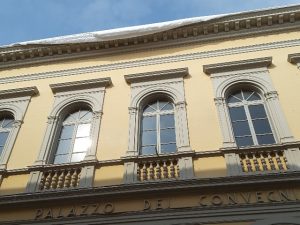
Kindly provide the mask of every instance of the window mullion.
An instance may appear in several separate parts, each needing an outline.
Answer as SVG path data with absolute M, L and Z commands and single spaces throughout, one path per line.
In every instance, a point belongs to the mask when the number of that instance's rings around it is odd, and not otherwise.
M 156 122 L 156 126 L 157 132 L 156 130 L 157 136 L 157 152 L 160 153 L 161 153 L 161 147 L 160 132 L 160 116 L 159 112 L 157 112 L 156 119 L 157 119 Z
M 254 127 L 252 122 L 252 118 L 251 118 L 249 110 L 248 105 L 249 104 L 245 103 L 244 106 L 245 111 L 247 120 L 248 120 L 248 122 L 251 134 L 254 145 L 258 145 L 258 143 Z

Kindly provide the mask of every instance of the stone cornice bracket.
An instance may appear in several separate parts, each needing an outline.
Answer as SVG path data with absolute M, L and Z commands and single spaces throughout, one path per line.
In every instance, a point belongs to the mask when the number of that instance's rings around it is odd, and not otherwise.
M 272 63 L 272 57 L 265 57 L 263 58 L 259 58 L 244 60 L 229 62 L 219 63 L 215 64 L 203 65 L 203 71 L 207 74 L 209 75 L 217 73 L 234 71 L 239 70 L 251 69 L 258 68 L 267 67 L 271 65 Z
M 53 93 L 72 91 L 85 89 L 89 89 L 102 87 L 106 87 L 112 84 L 111 78 L 110 77 L 106 77 L 104 78 L 94 79 L 78 81 L 62 83 L 55 84 L 51 84 L 49 85 L 52 90 Z
M 0 90 L 0 99 L 14 98 L 19 97 L 29 96 L 33 96 L 39 93 L 39 92 L 36 86 L 30 86 L 32 87 L 18 88 L 16 89 Z
M 299 64 L 300 62 L 300 53 L 296 53 L 292 54 L 289 54 L 288 57 L 288 62 L 295 64 Z
M 167 70 L 163 70 L 150 72 L 144 73 L 140 73 L 125 75 L 124 77 L 127 83 L 131 84 L 132 83 L 144 82 L 149 81 L 159 80 L 166 79 L 179 78 L 184 77 L 188 75 L 188 68 L 184 67 L 186 68 L 180 68 Z

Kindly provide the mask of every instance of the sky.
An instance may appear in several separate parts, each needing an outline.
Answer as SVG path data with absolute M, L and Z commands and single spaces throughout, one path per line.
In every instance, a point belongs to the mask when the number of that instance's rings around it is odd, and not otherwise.
M 296 4 L 300 4 L 300 0 L 0 0 L 0 46 L 13 43 L 59 36 L 124 27 L 154 23 L 186 18 L 237 12 L 287 5 Z

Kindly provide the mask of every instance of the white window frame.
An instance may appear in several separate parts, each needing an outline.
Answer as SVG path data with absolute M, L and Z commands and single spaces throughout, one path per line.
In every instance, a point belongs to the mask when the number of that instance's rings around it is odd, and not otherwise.
M 160 117 L 163 115 L 172 115 L 174 119 L 174 124 L 175 134 L 176 136 L 176 130 L 175 123 L 176 125 L 175 116 L 174 104 L 170 101 L 167 101 L 172 104 L 173 108 L 172 110 L 168 110 L 149 112 L 143 112 L 144 106 L 142 108 L 141 112 L 141 116 L 140 120 L 141 122 L 143 118 L 148 117 L 155 117 L 156 121 L 156 133 L 157 141 L 156 145 L 157 149 L 157 154 L 163 154 L 165 153 L 161 153 L 161 143 L 162 145 L 160 138 L 161 137 L 160 132 L 161 132 L 160 125 Z M 139 149 L 139 155 L 144 155 L 140 152 L 142 147 L 140 144 Z M 153 100 L 157 101 L 156 102 L 160 100 L 159 95 L 158 97 L 153 99 Z M 141 133 L 140 140 L 142 137 L 142 130 Z M 146 104 L 147 106 L 147 104 L 152 101 L 148 101 Z M 175 152 L 177 152 L 177 149 L 176 150 Z M 166 144 L 165 142 L 164 144 Z M 175 147 L 177 148 L 177 146 Z M 141 124 L 140 125 L 141 127 Z M 175 138 L 176 140 L 176 137 Z
M 188 75 L 188 68 L 179 68 L 175 69 L 157 71 L 125 75 L 124 77 L 127 83 L 130 84 L 131 92 L 131 97 L 129 109 L 129 131 L 128 148 L 126 154 L 127 158 L 133 157 L 133 158 L 139 155 L 140 127 L 141 112 L 145 102 L 152 98 L 159 95 L 163 95 L 171 99 L 175 107 L 174 112 L 175 125 L 176 139 L 177 153 L 185 153 L 192 152 L 190 145 L 188 130 L 188 126 L 183 78 Z M 182 157 L 179 161 L 179 165 L 182 173 L 180 177 L 184 179 L 193 177 L 192 162 L 192 157 Z M 135 182 L 137 165 L 133 162 L 125 162 L 124 182 L 127 183 Z
M 66 115 L 71 111 L 73 107 L 77 108 L 78 106 L 83 105 L 90 107 L 93 114 L 91 133 L 90 135 L 92 143 L 83 161 L 79 162 L 83 164 L 87 162 L 97 162 L 96 151 L 101 122 L 103 105 L 105 92 L 105 87 L 111 85 L 111 79 L 107 77 L 103 78 L 77 81 L 64 83 L 52 84 L 50 86 L 55 97 L 52 109 L 48 118 L 47 125 L 44 137 L 38 157 L 34 163 L 33 168 L 41 168 L 45 165 L 52 164 L 51 159 L 57 148 L 55 148 L 60 132 L 62 122 Z M 87 187 L 92 186 L 94 174 L 94 165 L 87 165 L 82 168 L 79 186 L 82 187 Z M 37 186 L 42 174 L 39 170 L 37 171 L 32 171 L 27 187 L 27 192 L 33 192 L 39 189 Z M 56 164 L 53 166 L 57 166 L 60 164 Z
M 0 170 L 5 170 L 15 142 L 26 112 L 30 101 L 32 96 L 38 94 L 38 89 L 34 86 L 30 87 L 27 87 L 15 89 L 3 90 L 0 91 L 0 113 L 5 112 L 11 113 L 14 119 L 13 125 L 10 131 L 8 136 L 0 158 Z
M 213 85 L 214 99 L 217 109 L 221 129 L 223 137 L 223 145 L 221 149 L 225 150 L 237 148 L 234 137 L 226 100 L 228 92 L 235 87 L 253 87 L 258 90 L 264 97 L 266 111 L 268 115 L 269 122 L 274 131 L 273 135 L 278 144 L 293 142 L 294 138 L 289 128 L 279 102 L 278 94 L 273 85 L 269 73 L 268 68 L 272 63 L 272 57 L 265 57 L 263 58 L 259 58 L 237 61 L 213 64 L 203 66 L 203 71 L 210 76 Z M 242 173 L 238 165 L 240 163 L 237 154 L 233 153 L 226 153 L 225 156 L 229 175 L 236 175 Z M 284 151 L 292 170 L 300 170 L 300 159 L 299 149 L 289 149 Z

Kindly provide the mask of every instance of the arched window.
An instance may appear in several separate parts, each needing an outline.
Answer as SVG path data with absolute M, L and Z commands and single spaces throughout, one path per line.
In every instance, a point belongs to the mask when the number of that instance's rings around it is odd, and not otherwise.
M 144 107 L 142 112 L 141 129 L 141 137 L 140 154 L 144 155 L 153 154 L 167 153 L 176 152 L 176 140 L 175 129 L 174 112 L 174 108 L 173 103 L 167 100 L 159 99 L 150 102 Z
M 75 162 L 78 162 L 83 160 L 91 144 L 91 138 L 90 136 L 91 130 L 92 112 L 87 109 L 79 109 L 74 111 L 66 116 L 62 123 L 60 134 L 57 143 L 57 148 L 54 156 L 53 163 L 55 164 Z
M 268 116 L 264 105 L 264 101 L 260 95 L 256 91 L 243 89 L 232 92 L 227 98 L 227 103 L 228 107 L 233 130 L 234 136 L 237 146 L 241 147 L 242 146 L 258 145 L 271 144 L 275 143 L 273 132 L 269 122 Z
M 14 117 L 11 114 L 7 113 L 2 113 L 0 116 L 0 156 L 1 156 L 7 140 L 10 132 L 13 126 L 14 121 Z

